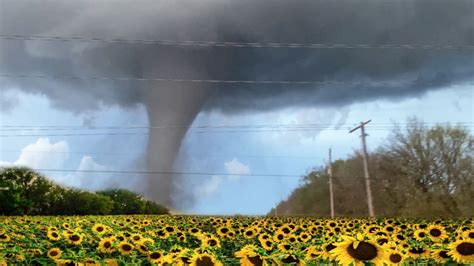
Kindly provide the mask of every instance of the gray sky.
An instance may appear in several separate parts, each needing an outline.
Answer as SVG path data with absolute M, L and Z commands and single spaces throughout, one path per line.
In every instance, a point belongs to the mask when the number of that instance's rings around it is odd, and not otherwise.
M 390 131 L 387 127 L 393 120 L 403 123 L 408 116 L 416 115 L 428 122 L 472 122 L 472 91 L 474 72 L 474 6 L 470 0 L 449 1 L 437 0 L 283 1 L 190 1 L 144 1 L 139 3 L 127 1 L 20 1 L 2 0 L 0 8 L 0 75 L 11 75 L 0 77 L 2 134 L 8 125 L 82 125 L 86 126 L 163 125 L 181 126 L 170 131 L 141 129 L 129 130 L 140 134 L 123 136 L 49 136 L 72 131 L 25 131 L 20 133 L 45 135 L 30 137 L 1 137 L 1 162 L 45 168 L 112 170 L 134 170 L 221 173 L 213 176 L 132 176 L 103 174 L 99 177 L 77 173 L 51 174 L 62 183 L 90 189 L 113 186 L 130 187 L 151 197 L 169 203 L 178 203 L 181 209 L 201 213 L 264 213 L 299 184 L 297 179 L 311 168 L 323 164 L 329 147 L 333 147 L 336 157 L 343 157 L 360 146 L 356 134 L 347 135 L 347 128 L 365 119 L 373 119 L 373 131 L 369 126 L 371 147 L 379 146 Z M 193 125 L 259 125 L 263 124 L 324 124 L 319 131 L 253 132 L 186 132 L 187 127 Z M 254 83 L 215 83 L 163 81 L 149 80 L 156 79 L 250 81 Z M 182 42 L 226 42 L 223 46 L 195 45 L 176 45 Z M 296 177 L 244 177 L 237 174 L 273 174 L 292 175 Z M 174 44 L 146 43 L 142 40 L 168 40 Z M 315 47 L 288 47 L 294 44 L 319 44 Z M 267 43 L 266 47 L 256 47 L 248 43 Z M 235 47 L 227 42 L 240 43 L 246 47 Z M 268 43 L 279 43 L 281 47 L 268 47 Z M 40 79 L 17 76 L 41 75 Z M 38 147 L 52 152 L 34 152 Z M 113 37 L 130 41 L 110 41 Z M 37 36 L 54 37 L 45 41 Z M 118 77 L 130 80 L 113 80 Z
M 394 101 L 380 100 L 346 106 L 345 108 L 316 107 L 294 108 L 257 114 L 231 115 L 216 112 L 200 114 L 193 125 L 305 124 L 318 123 L 343 123 L 339 130 L 328 129 L 317 132 L 270 132 L 210 133 L 204 134 L 188 133 L 180 152 L 181 172 L 200 172 L 246 174 L 296 174 L 295 178 L 289 177 L 205 176 L 190 176 L 184 190 L 197 195 L 195 203 L 186 205 L 182 210 L 189 213 L 216 214 L 265 214 L 280 200 L 286 197 L 299 183 L 298 178 L 313 167 L 319 167 L 326 162 L 328 148 L 332 147 L 335 159 L 342 158 L 360 148 L 359 134 L 348 134 L 348 127 L 366 119 L 372 119 L 374 124 L 390 125 L 393 121 L 404 123 L 406 117 L 416 115 L 429 123 L 440 122 L 468 122 L 473 123 L 473 91 L 471 86 L 457 86 L 429 93 L 420 97 Z M 1 138 L 0 161 L 23 163 L 33 167 L 68 169 L 99 170 L 133 170 L 139 167 L 135 162 L 141 158 L 146 146 L 146 135 L 131 136 L 52 136 L 47 140 L 36 137 Z M 17 105 L 9 112 L 0 114 L 1 125 L 45 125 L 53 122 L 57 125 L 80 125 L 85 121 L 94 125 L 147 125 L 145 108 L 125 109 L 105 107 L 98 111 L 76 115 L 52 108 L 46 97 L 34 96 L 11 90 L 7 95 L 17 97 Z M 92 189 L 114 186 L 128 187 L 135 182 L 140 182 L 140 177 L 129 176 L 129 184 L 117 182 L 117 177 L 109 174 L 47 173 L 63 184 Z M 369 151 L 382 144 L 391 129 L 374 126 L 367 128 Z M 32 134 L 31 130 L 21 134 Z

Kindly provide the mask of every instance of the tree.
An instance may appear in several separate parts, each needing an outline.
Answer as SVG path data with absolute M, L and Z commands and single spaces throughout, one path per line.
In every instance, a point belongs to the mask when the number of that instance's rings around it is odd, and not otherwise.
M 401 201 L 413 205 L 406 214 L 411 215 L 422 212 L 424 216 L 456 216 L 472 214 L 474 210 L 468 200 L 474 198 L 474 188 L 472 146 L 473 138 L 467 129 L 460 126 L 453 127 L 448 124 L 444 125 L 439 125 L 429 128 L 421 121 L 415 118 L 411 118 L 405 132 L 398 128 L 394 133 L 389 144 L 380 151 L 383 155 L 382 172 L 391 171 L 397 173 L 397 177 L 394 181 L 394 175 L 386 175 L 391 184 L 398 182 L 406 185 L 404 194 L 405 198 Z
M 0 182 L 3 187 L 8 187 L 8 190 L 0 192 L 2 194 L 1 198 L 3 199 L 1 205 L 5 214 L 34 214 L 39 213 L 48 208 L 48 193 L 54 185 L 52 182 L 30 169 L 23 167 L 11 167 L 3 169 L 2 173 L 0 176 Z
M 474 197 L 473 150 L 473 138 L 467 129 L 460 126 L 440 125 L 429 128 L 421 121 L 412 117 L 405 130 L 398 128 L 389 137 L 388 143 L 378 149 L 369 156 L 369 170 L 372 181 L 372 189 L 376 214 L 380 216 L 444 217 L 474 216 L 474 206 L 471 201 Z M 361 158 L 360 154 L 355 153 L 346 159 L 335 161 L 332 166 L 333 170 L 333 184 L 336 215 L 345 216 L 367 216 L 367 208 Z M 317 169 L 304 178 L 304 183 L 291 194 L 289 198 L 278 205 L 279 214 L 303 214 L 306 210 L 308 214 L 328 215 L 329 197 L 326 173 L 328 169 Z
M 156 203 L 149 201 L 145 200 L 142 196 L 127 190 L 121 189 L 110 189 L 108 190 L 100 191 L 99 194 L 104 195 L 110 197 L 114 203 L 113 214 L 143 214 L 145 213 L 150 214 L 164 214 L 170 212 L 166 208 Z
M 54 183 L 47 178 L 25 167 L 7 167 L 0 170 L 0 187 L 4 187 L 8 189 L 0 191 L 0 214 L 7 215 L 93 215 L 120 214 L 165 214 L 169 213 L 168 209 L 152 201 L 146 200 L 141 196 L 130 191 L 122 189 L 116 190 L 109 190 L 97 193 L 62 187 Z

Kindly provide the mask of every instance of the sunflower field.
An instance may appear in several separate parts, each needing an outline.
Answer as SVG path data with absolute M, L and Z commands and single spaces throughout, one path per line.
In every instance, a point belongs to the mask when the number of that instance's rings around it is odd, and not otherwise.
M 418 264 L 422 265 L 451 263 L 465 264 L 474 263 L 474 219 L 454 220 L 365 219 L 340 218 L 326 219 L 291 217 L 215 217 L 193 216 L 141 216 L 66 216 L 0 217 L 0 265 L 207 265 L 319 265 L 323 264 L 358 265 L 370 264 L 379 265 L 389 265 Z

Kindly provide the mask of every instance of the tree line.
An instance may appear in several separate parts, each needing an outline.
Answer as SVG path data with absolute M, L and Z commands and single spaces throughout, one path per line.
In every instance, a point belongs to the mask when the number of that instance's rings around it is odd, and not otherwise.
M 0 168 L 0 194 L 0 215 L 99 215 L 122 214 L 168 214 L 169 210 L 165 207 L 155 202 L 148 200 L 133 192 L 123 189 L 112 189 L 94 192 L 80 190 L 61 186 L 53 182 L 44 176 L 26 167 L 8 167 L 4 168 Z
M 452 126 L 446 124 L 429 127 L 422 121 L 415 118 L 411 118 L 404 129 L 397 127 L 384 144 L 369 155 L 368 163 L 371 181 L 374 207 L 376 216 L 444 217 L 474 217 L 474 206 L 472 202 L 474 198 L 473 149 L 473 137 L 467 128 L 460 126 Z M 367 216 L 368 212 L 365 184 L 362 163 L 362 154 L 356 152 L 345 159 L 336 161 L 332 164 L 335 213 L 338 216 Z M 328 167 L 313 170 L 304 177 L 302 185 L 291 193 L 288 199 L 280 203 L 277 207 L 278 214 L 295 215 L 307 215 L 330 216 L 329 182 Z M 270 214 L 275 213 L 274 208 Z

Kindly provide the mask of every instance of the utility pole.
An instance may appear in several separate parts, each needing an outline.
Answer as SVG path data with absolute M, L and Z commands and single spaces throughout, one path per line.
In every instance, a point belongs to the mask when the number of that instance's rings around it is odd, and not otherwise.
M 367 160 L 368 156 L 367 151 L 366 142 L 365 125 L 372 121 L 370 120 L 369 120 L 365 122 L 361 122 L 359 126 L 356 127 L 349 131 L 350 134 L 358 129 L 361 129 L 361 135 L 363 154 L 362 152 L 363 158 L 363 163 L 365 179 L 367 198 L 369 214 L 370 217 L 374 217 L 374 212 L 372 194 L 368 169 L 368 162 Z
M 328 169 L 329 179 L 329 183 L 330 201 L 330 206 L 331 216 L 333 219 L 334 215 L 334 201 L 333 194 L 332 177 L 332 165 L 331 152 L 331 148 L 329 148 L 329 164 Z

